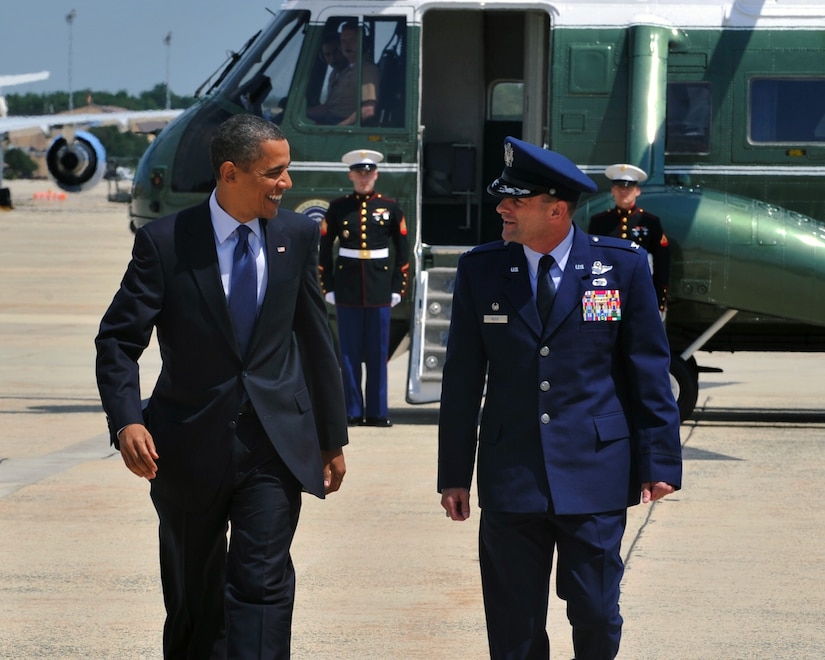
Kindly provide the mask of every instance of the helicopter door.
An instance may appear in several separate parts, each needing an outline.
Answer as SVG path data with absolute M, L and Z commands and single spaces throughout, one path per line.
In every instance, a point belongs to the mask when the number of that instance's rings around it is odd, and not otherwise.
M 547 78 L 549 19 L 545 13 L 506 10 L 478 11 L 429 9 L 422 22 L 422 76 L 421 123 L 423 127 L 421 216 L 422 240 L 427 245 L 474 245 L 500 237 L 500 223 L 493 198 L 486 194 L 485 186 L 501 172 L 503 161 L 503 141 L 506 136 L 522 137 L 542 145 L 546 130 L 547 106 Z

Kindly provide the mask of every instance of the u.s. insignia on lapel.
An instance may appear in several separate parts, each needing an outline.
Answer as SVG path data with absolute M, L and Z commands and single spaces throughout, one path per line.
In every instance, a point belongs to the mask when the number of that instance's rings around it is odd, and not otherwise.
M 599 321 L 621 321 L 621 308 L 620 291 L 615 289 L 605 289 L 603 290 L 589 290 L 585 291 L 582 300 L 582 304 L 583 320 L 586 322 Z

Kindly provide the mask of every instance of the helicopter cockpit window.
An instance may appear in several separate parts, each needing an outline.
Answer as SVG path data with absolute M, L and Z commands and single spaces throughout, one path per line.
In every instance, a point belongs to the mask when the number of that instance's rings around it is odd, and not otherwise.
M 405 91 L 406 72 L 404 51 L 406 24 L 404 17 L 373 17 L 339 16 L 328 19 L 325 25 L 318 57 L 310 74 L 306 97 L 306 117 L 314 124 L 333 126 L 368 126 L 403 127 L 405 122 Z
M 751 143 L 825 143 L 825 78 L 755 78 L 750 81 L 749 116 L 749 135 Z
M 684 83 L 679 82 L 667 84 L 666 117 L 666 154 L 708 154 L 711 148 L 710 138 L 712 99 L 710 83 L 700 82 L 692 82 Z
M 232 60 L 215 84 L 222 99 L 227 99 L 253 113 L 278 123 L 282 115 L 298 61 L 310 12 L 304 11 L 285 11 L 279 13 L 269 26 L 249 43 L 249 48 L 239 54 L 232 54 Z M 170 184 L 173 191 L 187 193 L 205 193 L 211 191 L 215 183 L 208 151 L 209 142 L 220 124 L 234 113 L 230 104 L 222 103 L 205 105 L 203 110 L 194 117 L 181 139 L 175 154 Z
M 309 16 L 308 12 L 282 12 L 282 21 L 276 21 L 275 29 L 270 28 L 258 41 L 256 50 L 252 52 L 250 57 L 244 59 L 245 69 L 239 72 L 240 78 L 231 82 L 238 91 L 232 96 L 235 101 L 249 112 L 261 116 L 277 125 L 281 122 L 306 32 L 306 24 Z

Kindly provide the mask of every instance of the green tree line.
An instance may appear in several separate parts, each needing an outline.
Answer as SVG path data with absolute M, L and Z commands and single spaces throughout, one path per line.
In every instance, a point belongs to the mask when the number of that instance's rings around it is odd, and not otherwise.
M 77 90 L 72 94 L 74 108 L 82 107 L 90 103 L 96 105 L 115 106 L 128 110 L 157 110 L 166 108 L 166 86 L 161 82 L 151 90 L 142 92 L 137 96 L 131 96 L 124 90 L 113 93 L 88 89 Z M 34 115 L 59 113 L 69 111 L 69 93 L 62 91 L 48 93 L 6 94 L 9 115 Z M 197 102 L 194 96 L 182 96 L 170 93 L 170 103 L 173 108 L 187 108 Z

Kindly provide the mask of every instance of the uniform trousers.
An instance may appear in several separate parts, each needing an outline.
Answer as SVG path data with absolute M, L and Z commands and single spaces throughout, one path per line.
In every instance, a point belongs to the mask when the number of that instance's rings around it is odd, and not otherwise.
M 618 652 L 622 622 L 619 612 L 619 587 L 623 572 L 620 546 L 626 523 L 626 511 L 587 515 L 525 514 L 482 511 L 479 532 L 479 557 L 491 660 L 546 660 L 550 657 L 549 640 L 546 630 L 550 576 L 555 547 L 558 551 L 556 586 L 558 596 L 567 602 L 567 615 L 572 627 L 576 660 L 612 660 Z
M 206 510 L 193 512 L 152 492 L 152 498 L 159 517 L 161 578 L 167 615 L 163 635 L 164 658 L 200 660 L 208 658 L 289 659 L 295 583 L 294 570 L 289 550 L 297 526 L 301 505 L 301 487 L 276 452 L 254 413 L 239 416 L 233 443 L 232 455 L 217 497 Z M 231 523 L 228 550 L 226 535 Z M 159 470 L 164 469 L 161 456 Z
M 342 373 L 348 417 L 353 418 L 371 417 L 376 418 L 388 418 L 388 374 L 387 367 L 389 348 L 390 306 L 376 307 L 354 307 L 338 305 L 336 309 L 342 364 Z M 362 363 L 366 364 L 366 387 L 362 393 Z

